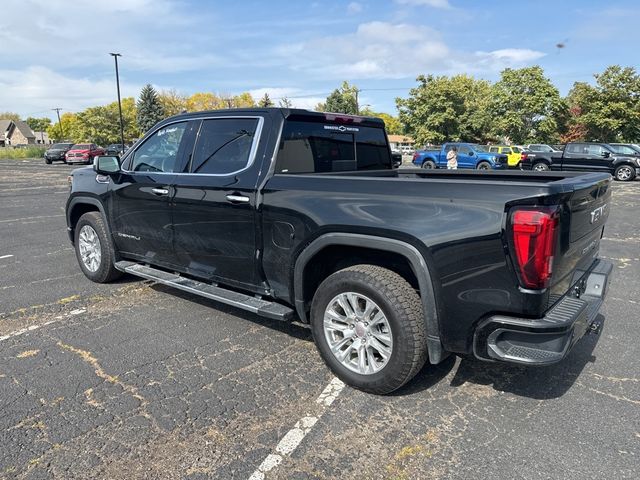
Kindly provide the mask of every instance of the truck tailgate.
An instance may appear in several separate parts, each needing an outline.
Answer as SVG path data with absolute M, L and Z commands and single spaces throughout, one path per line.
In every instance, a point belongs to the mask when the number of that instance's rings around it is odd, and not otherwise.
M 603 234 L 604 226 L 608 217 L 611 192 L 611 177 L 606 178 L 595 181 L 592 177 L 581 182 L 575 182 L 581 177 L 575 177 L 574 182 L 573 191 L 562 206 L 561 215 L 561 228 L 560 245 L 555 255 L 551 290 L 552 300 L 565 293 L 580 276 L 590 268 L 598 254 L 600 239 Z

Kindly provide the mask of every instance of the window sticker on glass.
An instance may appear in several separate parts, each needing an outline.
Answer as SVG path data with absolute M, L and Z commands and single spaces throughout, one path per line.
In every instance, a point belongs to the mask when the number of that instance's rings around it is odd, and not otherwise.
M 359 132 L 360 130 L 359 128 L 353 127 L 348 127 L 343 125 L 337 126 L 339 125 L 324 125 L 324 129 L 327 130 L 331 130 L 343 132 Z

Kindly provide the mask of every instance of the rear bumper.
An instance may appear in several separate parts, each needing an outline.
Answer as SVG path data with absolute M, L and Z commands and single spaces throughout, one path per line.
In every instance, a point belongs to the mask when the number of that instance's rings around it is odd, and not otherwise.
M 482 360 L 495 361 L 533 365 L 545 365 L 559 362 L 567 355 L 571 348 L 586 332 L 598 330 L 600 326 L 595 320 L 606 294 L 613 265 L 609 262 L 598 259 L 593 267 L 578 283 L 574 289 L 559 300 L 542 318 L 532 319 L 498 315 L 491 316 L 480 323 L 475 332 L 473 349 L 476 357 Z

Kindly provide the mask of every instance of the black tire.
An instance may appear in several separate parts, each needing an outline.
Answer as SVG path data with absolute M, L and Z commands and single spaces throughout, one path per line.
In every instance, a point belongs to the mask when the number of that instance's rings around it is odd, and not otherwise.
M 81 269 L 87 278 L 97 283 L 107 283 L 117 279 L 122 276 L 122 272 L 115 268 L 115 253 L 114 246 L 107 232 L 104 220 L 101 213 L 93 211 L 83 214 L 78 221 L 75 227 L 75 246 L 76 256 Z M 94 271 L 90 270 L 84 262 L 80 250 L 80 233 L 85 226 L 91 227 L 96 234 L 99 242 L 100 258 L 99 265 Z
M 485 161 L 482 161 L 477 164 L 476 169 L 481 170 L 491 170 L 492 168 L 490 163 Z
M 52 162 L 50 159 L 46 158 L 45 159 L 45 163 L 47 164 L 51 164 Z
M 630 181 L 634 180 L 636 175 L 635 172 L 635 168 L 626 164 L 617 166 L 614 173 L 614 178 L 619 181 Z
M 539 171 L 537 172 L 549 171 L 550 169 L 548 164 L 544 162 L 535 162 L 532 167 L 532 171 Z
M 425 169 L 433 169 L 438 168 L 433 160 L 425 160 L 422 165 L 422 168 Z
M 311 326 L 314 340 L 321 356 L 325 362 L 338 378 L 355 388 L 375 394 L 387 394 L 399 388 L 413 378 L 421 369 L 427 359 L 426 329 L 422 311 L 421 299 L 410 284 L 396 272 L 374 265 L 357 265 L 339 271 L 326 278 L 320 285 L 314 295 L 311 311 Z M 324 320 L 325 312 L 332 300 L 338 295 L 347 292 L 353 292 L 367 297 L 375 303 L 386 317 L 393 339 L 392 349 L 386 364 L 378 372 L 367 374 L 360 374 L 349 369 L 334 356 L 325 335 Z

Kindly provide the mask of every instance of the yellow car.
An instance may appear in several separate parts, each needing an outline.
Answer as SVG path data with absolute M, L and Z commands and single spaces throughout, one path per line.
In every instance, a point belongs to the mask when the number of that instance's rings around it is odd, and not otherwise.
M 488 147 L 490 153 L 499 153 L 506 154 L 508 158 L 508 168 L 516 168 L 519 166 L 521 159 L 521 154 L 523 150 L 517 146 L 492 145 Z

